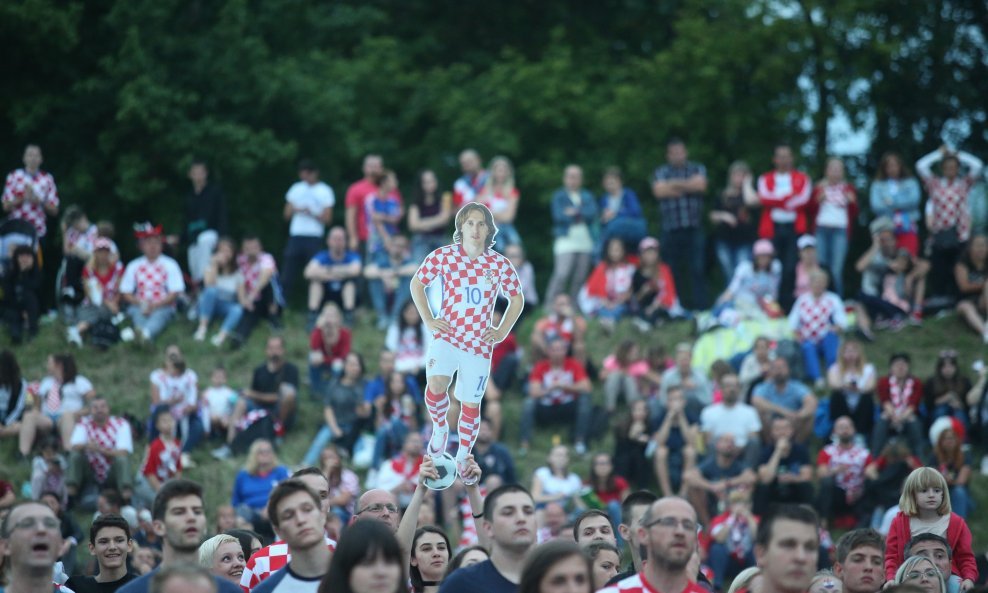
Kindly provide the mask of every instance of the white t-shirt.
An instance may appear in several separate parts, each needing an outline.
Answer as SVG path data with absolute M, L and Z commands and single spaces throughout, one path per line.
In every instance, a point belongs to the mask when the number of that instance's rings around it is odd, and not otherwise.
M 322 237 L 325 232 L 325 225 L 315 216 L 309 213 L 320 213 L 326 209 L 335 206 L 335 196 L 333 190 L 325 183 L 321 181 L 311 185 L 303 181 L 298 181 L 291 186 L 286 195 L 286 201 L 298 208 L 306 209 L 310 212 L 295 212 L 291 218 L 289 231 L 291 236 L 301 236 Z
M 210 415 L 216 417 L 231 416 L 235 403 L 238 398 L 236 391 L 229 387 L 225 386 L 215 387 L 211 386 L 204 391 L 204 398 L 208 406 Z
M 543 493 L 547 495 L 562 495 L 571 496 L 578 493 L 582 488 L 582 482 L 579 476 L 574 473 L 569 473 L 565 478 L 561 478 L 553 474 L 548 467 L 543 466 L 537 469 L 534 475 L 540 479 L 543 487 Z
M 785 173 L 776 171 L 774 175 L 774 194 L 777 196 L 785 196 L 792 193 L 792 180 L 791 173 Z M 774 222 L 781 223 L 791 223 L 795 221 L 797 217 L 795 212 L 786 210 L 783 208 L 774 208 L 769 215 Z
M 735 442 L 738 447 L 744 447 L 747 443 L 751 434 L 758 432 L 763 428 L 757 411 L 751 406 L 742 402 L 729 407 L 722 403 L 708 405 L 702 410 L 700 418 L 701 430 L 705 433 L 710 433 L 714 440 L 725 434 L 732 434 L 735 438 Z
M 300 577 L 292 572 L 289 564 L 274 573 L 267 579 L 261 582 L 258 586 L 253 589 L 254 593 L 317 593 L 322 577 L 308 579 Z
M 70 383 L 63 384 L 61 390 L 61 412 L 64 413 L 76 412 L 84 407 L 84 395 L 94 389 L 93 384 L 85 377 L 81 375 L 77 375 L 74 381 Z M 51 389 L 55 381 L 54 377 L 45 377 L 41 382 L 38 389 L 39 396 L 43 401 Z
M 157 369 L 150 374 L 150 382 L 157 387 L 161 402 L 167 402 L 173 398 L 181 397 L 171 406 L 173 414 L 177 415 L 184 408 L 197 406 L 198 398 L 198 378 L 196 372 L 189 368 L 181 375 L 176 377 L 161 369 Z

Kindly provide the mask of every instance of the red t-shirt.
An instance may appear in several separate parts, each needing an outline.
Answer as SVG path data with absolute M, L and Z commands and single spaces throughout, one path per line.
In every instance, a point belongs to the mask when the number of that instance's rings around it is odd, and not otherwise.
M 181 443 L 177 440 L 165 441 L 160 437 L 153 440 L 150 444 L 140 473 L 145 476 L 155 476 L 161 483 L 177 475 L 182 471 L 181 458 Z
M 516 338 L 513 334 L 509 334 L 504 340 L 494 345 L 491 358 L 491 366 L 492 372 L 498 368 L 500 363 L 503 359 L 506 356 L 517 351 L 518 347 Z
M 345 205 L 347 209 L 356 208 L 357 216 L 357 229 L 358 237 L 361 242 L 366 241 L 368 236 L 368 230 L 364 203 L 367 196 L 371 195 L 377 191 L 377 187 L 370 181 L 366 179 L 362 179 L 350 185 L 346 193 L 345 200 Z
M 310 349 L 313 351 L 319 351 L 323 353 L 325 360 L 324 364 L 330 364 L 338 360 L 343 361 L 350 352 L 351 348 L 351 333 L 349 329 L 345 328 L 339 328 L 340 335 L 335 345 L 330 348 L 324 339 L 322 331 L 318 328 L 314 328 L 310 336 Z
M 614 487 L 612 490 L 608 491 L 595 490 L 595 493 L 600 500 L 605 504 L 613 502 L 621 503 L 622 501 L 621 494 L 629 488 L 628 482 L 622 476 L 614 476 Z
M 559 382 L 565 385 L 573 385 L 587 378 L 586 371 L 580 363 L 571 357 L 567 357 L 561 368 L 553 368 L 548 359 L 538 361 L 531 372 L 530 381 L 541 383 L 544 387 Z M 574 401 L 575 397 L 573 393 L 559 389 L 548 392 L 541 398 L 539 403 L 543 405 L 557 405 L 564 404 Z

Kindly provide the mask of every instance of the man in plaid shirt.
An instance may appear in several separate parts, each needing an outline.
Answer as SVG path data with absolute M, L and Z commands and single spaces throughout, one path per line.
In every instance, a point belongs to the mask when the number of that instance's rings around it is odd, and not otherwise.
M 666 149 L 667 164 L 660 167 L 654 173 L 652 185 L 653 194 L 659 203 L 663 231 L 661 239 L 664 258 L 671 265 L 676 286 L 680 288 L 680 295 L 684 294 L 688 271 L 692 290 L 692 300 L 687 308 L 694 309 L 704 309 L 707 305 L 705 270 L 705 238 L 702 225 L 703 195 L 708 187 L 705 166 L 687 160 L 688 154 L 685 144 L 682 139 L 674 138 L 668 141 Z
M 480 404 L 489 378 L 493 345 L 505 339 L 523 310 L 524 301 L 517 273 L 508 259 L 491 250 L 497 230 L 490 210 L 482 204 L 471 202 L 461 208 L 455 218 L 454 243 L 430 253 L 411 281 L 411 295 L 420 315 L 434 338 L 428 350 L 426 404 L 433 422 L 433 431 L 427 453 L 435 459 L 445 454 L 449 429 L 446 419 L 450 401 L 447 391 L 455 371 L 457 378 L 455 394 L 462 407 L 458 427 L 460 443 L 456 456 L 457 470 L 462 477 L 468 468 L 466 460 L 475 442 L 479 425 Z M 443 300 L 438 318 L 430 310 L 425 287 L 441 277 Z M 493 307 L 499 291 L 506 296 L 510 303 L 499 326 L 492 327 Z

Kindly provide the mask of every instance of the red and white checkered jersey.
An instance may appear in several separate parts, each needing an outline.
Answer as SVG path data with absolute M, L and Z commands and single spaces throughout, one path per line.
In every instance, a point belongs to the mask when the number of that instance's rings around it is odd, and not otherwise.
M 119 262 L 114 262 L 105 273 L 100 273 L 93 267 L 87 265 L 83 268 L 82 277 L 84 283 L 95 280 L 98 286 L 103 302 L 114 299 L 119 293 L 119 288 L 124 271 L 123 265 Z M 87 295 L 86 304 L 92 304 Z
M 240 585 L 245 593 L 249 593 L 272 574 L 287 565 L 291 558 L 287 544 L 284 540 L 279 540 L 270 545 L 263 547 L 249 558 L 242 574 Z M 325 540 L 328 549 L 333 553 L 336 549 L 336 542 L 327 536 Z
M 142 301 L 156 303 L 165 299 L 169 294 L 185 292 L 185 285 L 180 267 L 174 259 L 164 255 L 159 255 L 153 262 L 142 256 L 130 262 L 126 267 L 120 287 L 121 294 L 132 294 Z
M 805 293 L 797 299 L 789 316 L 790 325 L 800 341 L 819 342 L 829 330 L 831 326 L 845 327 L 846 319 L 843 302 L 835 293 L 827 292 L 817 298 L 811 293 Z
M 237 257 L 237 266 L 244 279 L 244 287 L 247 294 L 250 294 L 258 284 L 262 271 L 270 270 L 277 273 L 277 266 L 274 258 L 268 252 L 262 252 L 255 261 L 250 261 L 247 256 L 242 254 Z
M 176 439 L 165 439 L 160 437 L 150 442 L 140 473 L 145 476 L 154 476 L 161 482 L 167 481 L 180 473 L 182 469 L 181 462 L 181 443 Z
M 824 447 L 818 454 L 817 466 L 825 465 L 830 468 L 834 469 L 840 466 L 847 466 L 846 470 L 836 474 L 834 478 L 837 485 L 848 494 L 857 496 L 863 489 L 865 481 L 864 471 L 866 467 L 872 460 L 871 454 L 867 448 L 856 444 L 849 447 L 842 447 L 838 444 L 833 443 Z
M 685 588 L 680 592 L 662 592 L 648 582 L 642 574 L 638 573 L 627 578 L 615 584 L 599 590 L 598 593 L 709 593 L 708 590 L 693 582 L 688 582 Z
M 10 218 L 27 220 L 35 227 L 38 237 L 43 237 L 46 233 L 46 214 L 44 209 L 45 205 L 57 207 L 60 203 L 55 182 L 51 174 L 40 170 L 33 175 L 22 169 L 17 169 L 7 175 L 2 201 L 5 204 L 12 203 L 24 197 L 28 185 L 32 189 L 34 196 L 40 198 L 40 203 L 31 203 L 24 201 L 10 212 Z
M 977 180 L 970 177 L 958 177 L 950 181 L 941 177 L 930 177 L 923 180 L 929 194 L 927 209 L 932 215 L 929 231 L 934 233 L 956 227 L 960 241 L 966 241 L 970 238 L 971 220 L 971 215 L 968 203 L 968 195 L 972 187 Z
M 74 227 L 70 227 L 65 230 L 63 242 L 66 249 L 71 250 L 81 250 L 91 255 L 95 248 L 95 242 L 98 237 L 98 231 L 96 225 L 90 225 L 85 231 L 81 231 Z
M 570 386 L 587 378 L 587 374 L 582 364 L 573 358 L 567 357 L 561 368 L 554 368 L 548 359 L 540 360 L 533 368 L 530 375 L 530 381 L 537 382 L 546 387 L 557 383 Z M 539 400 L 542 405 L 556 405 L 568 403 L 575 399 L 575 394 L 558 388 L 547 393 Z
M 464 352 L 491 358 L 492 346 L 481 339 L 483 332 L 490 327 L 494 305 L 498 291 L 511 298 L 521 294 L 521 287 L 516 270 L 507 258 L 488 248 L 475 259 L 470 260 L 461 244 L 451 244 L 433 251 L 422 263 L 416 274 L 416 278 L 427 286 L 438 278 L 442 281 L 442 304 L 440 317 L 449 323 L 451 330 L 447 333 L 434 335 L 434 339 L 442 339 Z

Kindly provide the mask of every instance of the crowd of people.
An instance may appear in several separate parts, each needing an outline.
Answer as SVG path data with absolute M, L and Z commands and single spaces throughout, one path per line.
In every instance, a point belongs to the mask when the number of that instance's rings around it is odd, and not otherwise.
M 542 300 L 516 222 L 520 195 L 511 161 L 498 155 L 485 168 L 476 150 L 460 154 L 461 176 L 446 193 L 432 170 L 418 173 L 407 209 L 394 174 L 377 154 L 364 158 L 363 177 L 346 190 L 344 224 L 333 227 L 335 195 L 311 161 L 302 161 L 283 205 L 289 232 L 280 264 L 254 234 L 231 239 L 225 198 L 202 161 L 191 163 L 183 229 L 173 236 L 151 222 L 133 226 L 140 255 L 125 264 L 111 223 L 95 223 L 76 205 L 61 212 L 61 244 L 46 239 L 49 221 L 61 211 L 53 176 L 41 170 L 41 149 L 27 146 L 23 168 L 9 174 L 2 201 L 13 230 L 3 236 L 5 321 L 14 344 L 35 336 L 44 307 L 43 270 L 62 257 L 54 296 L 65 330 L 66 350 L 49 356 L 44 378 L 23 377 L 14 350 L 0 352 L 0 438 L 9 437 L 32 472 L 20 503 L 13 485 L 0 480 L 1 538 L 7 587 L 17 593 L 40 583 L 71 591 L 165 590 L 173 580 L 183 589 L 259 591 L 467 591 L 479 582 L 492 591 L 711 591 L 873 593 L 890 584 L 918 585 L 928 593 L 965 593 L 987 577 L 988 555 L 976 553 L 966 521 L 975 505 L 968 488 L 976 468 L 971 453 L 988 439 L 988 369 L 944 347 L 928 380 L 914 376 L 910 353 L 903 348 L 880 372 L 866 354 L 875 331 L 921 325 L 925 315 L 951 307 L 988 342 L 988 239 L 976 233 L 967 199 L 983 168 L 974 156 L 941 148 L 915 163 L 928 199 L 920 217 L 921 187 L 898 155 L 884 155 L 869 192 L 871 246 L 854 261 L 862 283 L 857 293 L 845 286 L 849 239 L 857 231 L 858 197 L 838 158 L 829 160 L 818 183 L 796 168 L 790 146 L 775 147 L 772 170 L 755 179 L 748 164 L 734 162 L 713 206 L 708 206 L 706 168 L 689 160 L 684 141 L 672 139 L 650 185 L 659 208 L 661 235 L 651 236 L 638 198 L 613 166 L 604 172 L 599 197 L 585 187 L 582 167 L 568 165 L 550 204 L 554 265 Z M 456 208 L 484 203 L 498 228 L 493 247 L 512 263 L 529 314 L 544 306 L 529 335 L 507 334 L 492 350 L 490 380 L 481 381 L 482 412 L 461 413 L 457 398 L 434 402 L 427 355 L 433 335 L 415 305 L 419 265 L 446 244 Z M 226 367 L 209 368 L 206 386 L 176 343 L 166 345 L 161 366 L 150 372 L 147 415 L 128 416 L 78 369 L 72 347 L 112 348 L 119 340 L 155 345 L 170 325 L 218 348 L 239 348 L 263 321 L 271 325 L 262 360 L 242 389 Z M 787 338 L 759 338 L 729 358 L 699 365 L 695 343 L 664 344 L 658 326 L 690 318 L 703 333 L 751 322 L 784 321 Z M 437 406 L 450 407 L 451 430 L 471 433 L 457 459 L 473 478 L 437 494 L 422 485 L 439 474 L 427 450 Z M 202 487 L 182 476 L 204 446 L 217 458 L 247 454 L 224 505 L 207 528 Z M 289 361 L 281 323 L 286 306 L 306 302 L 307 360 Z M 322 416 L 302 459 L 279 460 L 279 443 L 304 411 Z M 373 374 L 354 341 L 359 318 L 371 314 L 384 339 Z M 532 452 L 537 427 L 569 431 L 555 440 L 542 465 L 526 478 L 515 467 Z M 728 286 L 711 301 L 705 256 L 707 228 Z M 72 514 L 97 511 L 89 533 L 90 566 L 75 564 L 84 537 Z M 601 359 L 587 343 L 592 324 L 617 338 L 613 350 Z M 521 396 L 518 428 L 505 426 L 502 403 Z M 443 290 L 422 286 L 435 312 Z M 491 326 L 498 329 L 507 309 L 501 302 L 493 311 Z M 610 432 L 614 449 L 598 450 Z

